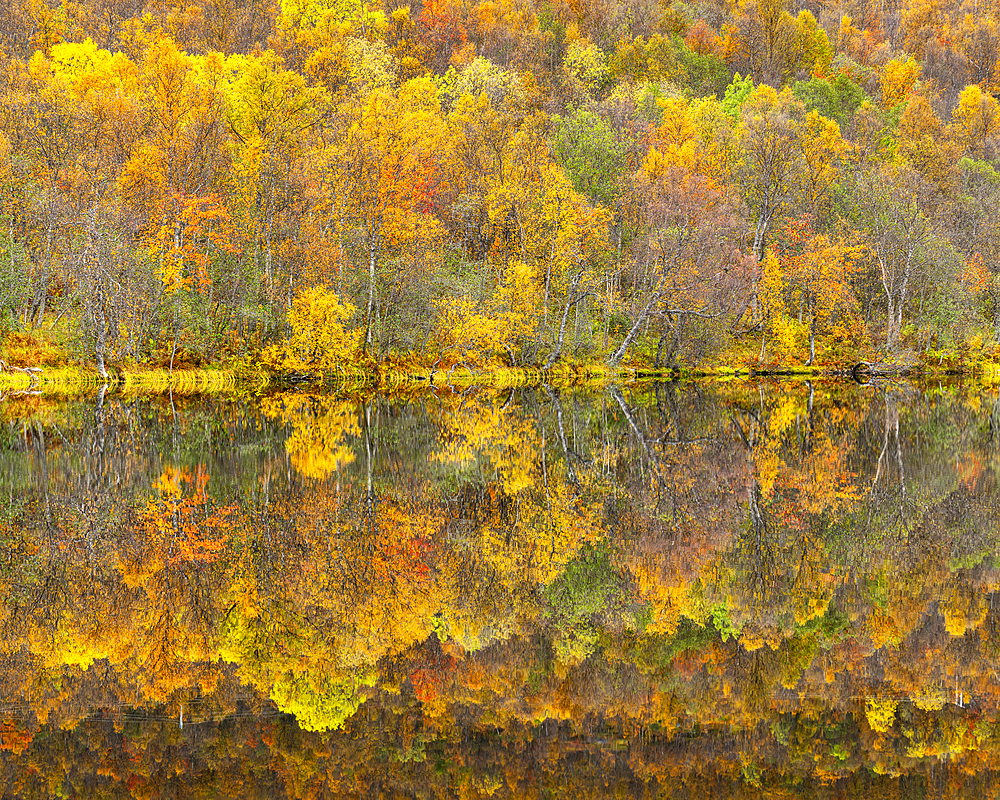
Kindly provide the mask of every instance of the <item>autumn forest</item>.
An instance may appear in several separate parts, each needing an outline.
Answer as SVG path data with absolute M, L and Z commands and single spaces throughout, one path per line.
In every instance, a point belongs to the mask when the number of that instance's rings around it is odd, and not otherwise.
M 970 0 L 826 0 L 551 0 L 374 0 L 209 0 L 199 5 L 161 0 L 13 0 L 0 9 L 0 356 L 23 369 L 79 365 L 99 371 L 232 364 L 249 358 L 278 369 L 306 372 L 369 363 L 551 368 L 573 363 L 701 368 L 843 365 L 865 360 L 966 368 L 1000 356 L 1000 180 L 998 176 L 1000 8 Z

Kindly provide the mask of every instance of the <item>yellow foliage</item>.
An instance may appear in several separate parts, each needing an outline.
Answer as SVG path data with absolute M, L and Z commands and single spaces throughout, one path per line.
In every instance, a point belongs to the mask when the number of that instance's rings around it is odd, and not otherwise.
M 147 530 L 153 540 L 170 553 L 170 563 L 198 562 L 213 562 L 220 557 L 231 537 L 235 507 L 231 505 L 216 508 L 206 492 L 209 476 L 200 465 L 194 474 L 168 465 L 154 484 L 157 496 L 149 499 L 141 514 Z
M 322 284 L 303 290 L 295 300 L 288 314 L 288 321 L 292 329 L 290 337 L 271 354 L 276 357 L 282 367 L 293 370 L 314 370 L 335 368 L 353 355 L 360 345 L 361 332 L 345 330 L 345 322 L 355 313 L 355 306 L 342 302 L 337 294 Z
M 978 593 L 964 586 L 951 586 L 946 594 L 941 599 L 940 612 L 944 617 L 945 627 L 949 634 L 956 637 L 963 636 L 969 631 L 977 629 L 985 620 L 989 609 Z
M 870 726 L 874 731 L 885 733 L 892 727 L 897 707 L 897 701 L 887 698 L 872 698 L 866 700 L 865 713 Z
M 874 648 L 880 648 L 888 644 L 893 644 L 899 641 L 900 637 L 899 627 L 895 619 L 877 606 L 870 612 L 866 626 Z
M 206 293 L 212 282 L 210 274 L 210 248 L 231 253 L 239 252 L 232 243 L 231 228 L 228 210 L 220 198 L 215 196 L 191 197 L 172 195 L 167 200 L 170 211 L 150 242 L 150 256 L 158 262 L 156 271 L 166 295 L 171 295 L 181 290 L 193 288 L 200 293 Z M 128 172 L 130 160 L 119 180 L 139 182 L 145 179 L 138 171 Z
M 924 711 L 938 711 L 944 708 L 947 703 L 947 698 L 944 690 L 939 687 L 926 689 L 912 698 L 914 705 Z
M 360 435 L 356 408 L 353 404 L 330 396 L 298 394 L 289 394 L 262 399 L 262 410 L 266 415 L 279 420 L 293 429 L 285 443 L 293 467 L 307 478 L 322 479 L 354 461 L 354 455 L 345 438 Z
M 671 585 L 660 576 L 654 565 L 640 563 L 632 566 L 632 572 L 636 579 L 640 594 L 651 606 L 652 620 L 645 630 L 649 633 L 661 633 L 672 634 L 676 632 L 682 616 L 689 616 L 688 609 L 690 586 L 683 576 L 677 575 L 676 580 L 679 585 Z
M 686 101 L 680 98 L 673 98 L 661 102 L 662 112 L 662 121 L 659 133 L 661 139 L 665 144 L 681 147 L 696 136 L 696 130 Z
M 978 154 L 986 140 L 1000 132 L 1000 104 L 995 97 L 984 91 L 977 85 L 973 84 L 965 88 L 960 94 L 953 112 L 953 129 L 958 139 L 967 151 Z
M 522 262 L 514 261 L 508 267 L 484 309 L 480 313 L 469 298 L 447 298 L 439 304 L 441 327 L 444 332 L 440 344 L 442 352 L 449 353 L 464 361 L 475 363 L 485 363 L 498 353 L 506 352 L 512 359 L 515 351 L 535 331 L 540 313 L 541 297 L 529 267 Z
M 747 626 L 741 632 L 739 638 L 739 642 L 747 651 L 752 652 L 761 649 L 765 644 L 765 639 L 762 630 L 757 626 Z
M 794 252 L 780 259 L 772 251 L 768 251 L 761 265 L 760 298 L 770 315 L 770 342 L 768 351 L 772 360 L 780 360 L 802 351 L 810 323 L 819 332 L 834 321 L 852 313 L 857 307 L 850 280 L 862 263 L 863 248 L 848 245 L 821 235 L 813 235 L 804 241 L 800 252 Z M 807 310 L 810 319 L 800 323 L 792 317 L 797 310 Z
M 886 108 L 890 108 L 904 101 L 913 90 L 920 72 L 920 67 L 916 60 L 911 57 L 904 58 L 896 58 L 889 61 L 883 68 L 881 79 L 882 89 L 882 105 Z
M 535 483 L 532 475 L 539 451 L 539 444 L 536 429 L 520 416 L 491 404 L 477 405 L 473 407 L 466 407 L 459 411 L 446 410 L 440 418 L 444 447 L 433 454 L 432 459 L 447 464 L 465 464 L 479 457 L 487 459 L 500 480 L 505 492 L 513 497 Z
M 809 111 L 798 126 L 799 146 L 804 169 L 801 177 L 802 211 L 816 213 L 822 204 L 826 202 L 829 189 L 837 178 L 840 159 L 844 158 L 850 149 L 849 143 L 843 138 L 838 124 L 814 111 Z
M 761 266 L 761 276 L 758 286 L 759 299 L 770 314 L 780 314 L 784 309 L 785 283 L 780 263 L 773 250 L 767 250 Z
M 130 206 L 151 216 L 162 212 L 162 193 L 165 186 L 165 168 L 163 155 L 153 143 L 139 142 L 122 168 L 118 178 L 119 189 Z

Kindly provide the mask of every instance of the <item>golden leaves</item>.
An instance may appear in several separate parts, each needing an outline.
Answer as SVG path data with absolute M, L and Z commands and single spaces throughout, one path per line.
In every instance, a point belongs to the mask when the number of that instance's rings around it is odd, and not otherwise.
M 337 294 L 321 284 L 303 290 L 293 302 L 287 318 L 292 330 L 285 343 L 278 348 L 277 353 L 283 367 L 293 370 L 314 370 L 335 368 L 355 354 L 360 344 L 361 332 L 357 331 L 350 332 L 345 329 L 345 323 L 355 312 L 355 307 L 348 302 L 343 302 Z
M 175 195 L 168 201 L 172 211 L 151 240 L 149 253 L 158 265 L 156 271 L 166 294 L 171 295 L 183 290 L 193 289 L 199 293 L 206 293 L 213 282 L 209 273 L 211 262 L 209 253 L 213 250 L 233 253 L 239 250 L 232 242 L 229 212 L 224 202 L 218 196 L 188 197 Z
M 461 410 L 445 410 L 440 417 L 442 447 L 435 451 L 431 458 L 442 463 L 458 465 L 484 457 L 491 465 L 505 492 L 513 496 L 534 485 L 533 468 L 539 454 L 539 444 L 535 428 L 512 411 L 504 411 L 491 404 L 478 404 Z
M 541 309 L 541 297 L 530 268 L 522 262 L 516 261 L 510 264 L 482 313 L 477 312 L 472 301 L 466 298 L 444 298 L 438 307 L 442 318 L 444 332 L 440 343 L 443 351 L 454 354 L 456 358 L 481 364 L 489 361 L 497 353 L 511 354 L 535 331 Z
M 906 100 L 913 90 L 920 72 L 920 67 L 916 60 L 910 57 L 904 59 L 900 57 L 888 61 L 883 68 L 881 77 L 882 93 L 882 104 L 884 108 L 890 108 Z
M 898 704 L 896 700 L 889 698 L 871 698 L 865 701 L 865 714 L 869 724 L 874 731 L 885 733 L 892 727 L 895 717 Z
M 294 467 L 306 478 L 323 479 L 354 461 L 354 454 L 347 442 L 347 437 L 360 435 L 356 408 L 349 402 L 330 397 L 297 394 L 266 398 L 261 402 L 264 414 L 292 427 L 285 446 Z

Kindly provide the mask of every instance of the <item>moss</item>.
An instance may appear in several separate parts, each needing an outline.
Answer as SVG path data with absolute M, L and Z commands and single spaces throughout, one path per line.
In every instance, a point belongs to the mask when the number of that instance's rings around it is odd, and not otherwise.
M 31 377 L 24 373 L 4 372 L 0 374 L 0 391 L 27 391 L 33 388 L 34 383 Z

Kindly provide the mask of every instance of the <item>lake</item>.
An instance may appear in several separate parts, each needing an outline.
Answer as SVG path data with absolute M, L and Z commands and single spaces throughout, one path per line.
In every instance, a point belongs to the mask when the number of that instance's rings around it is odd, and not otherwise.
M 980 798 L 1000 794 L 1000 404 L 996 388 L 975 384 L 732 381 L 577 389 L 425 389 L 379 399 L 321 392 L 223 398 L 169 395 L 7 396 L 0 409 L 0 797 L 825 798 Z

